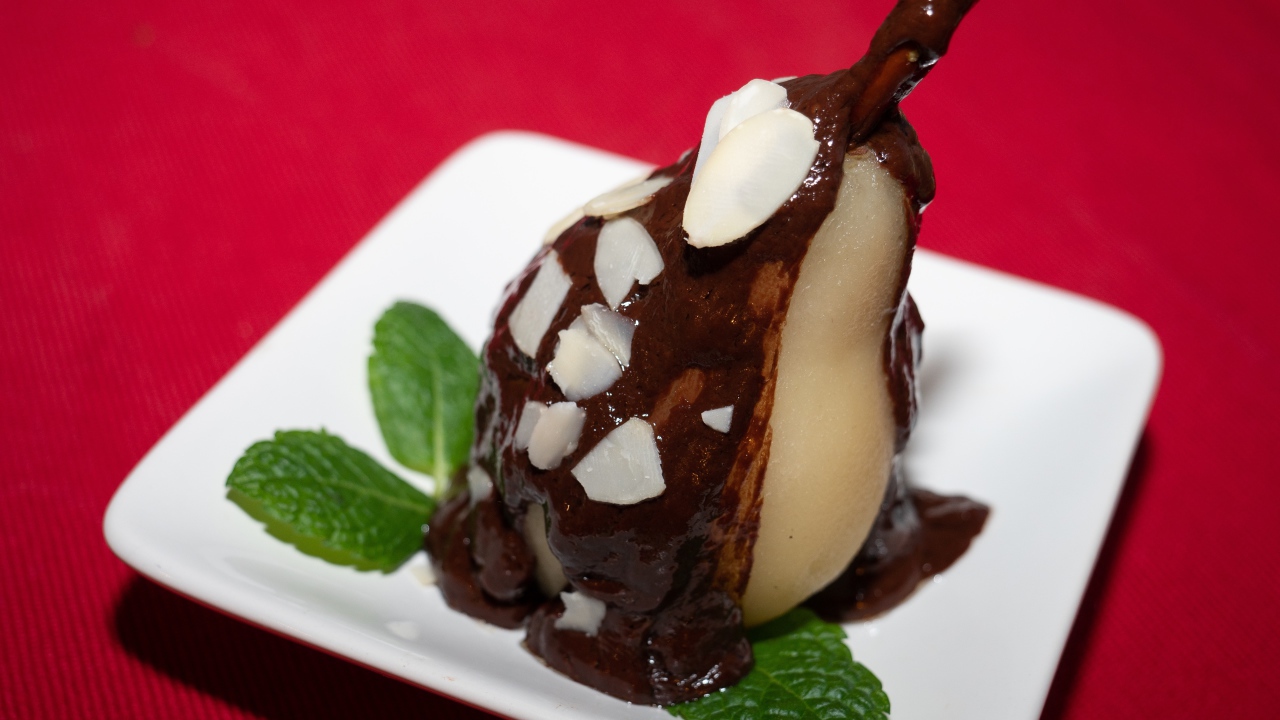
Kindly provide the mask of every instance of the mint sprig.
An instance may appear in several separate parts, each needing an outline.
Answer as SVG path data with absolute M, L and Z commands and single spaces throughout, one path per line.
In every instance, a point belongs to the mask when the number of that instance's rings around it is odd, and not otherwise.
M 432 310 L 414 303 L 398 302 L 384 313 L 375 326 L 373 343 L 374 349 L 368 363 L 368 380 L 374 408 L 381 432 L 391 455 L 406 467 L 431 475 L 436 480 L 439 498 L 450 477 L 467 462 L 473 434 L 474 408 L 479 385 L 479 360 L 463 340 Z
M 769 718 L 773 720 L 887 720 L 890 708 L 889 701 L 878 679 L 864 666 L 854 661 L 850 651 L 843 641 L 846 636 L 840 626 L 824 622 L 807 609 L 799 608 L 749 632 L 756 665 L 738 684 L 694 701 L 668 707 L 670 714 L 689 720 L 736 718 Z
M 269 533 L 304 552 L 335 563 L 390 572 L 420 548 L 423 531 L 438 501 L 420 492 L 362 452 L 327 431 L 278 431 L 272 440 L 254 443 L 237 462 L 227 481 L 227 497 L 264 525 Z M 475 355 L 434 311 L 401 301 L 386 311 L 375 326 L 374 351 L 369 360 L 369 385 L 380 430 L 393 457 L 406 466 L 434 476 L 439 498 L 449 478 L 466 463 L 473 434 L 473 408 L 479 385 L 479 362 Z M 749 632 L 756 664 L 750 673 L 734 686 L 695 701 L 666 708 L 672 715 L 690 720 L 768 717 L 777 720 L 887 720 L 890 704 L 877 677 L 852 658 L 843 630 L 800 608 Z
M 256 519 L 265 523 L 269 533 L 306 553 L 363 570 L 393 571 L 421 547 L 423 527 L 435 510 L 435 501 L 339 438 L 323 431 L 277 431 L 273 439 L 253 444 L 236 463 L 227 481 L 227 497 Z

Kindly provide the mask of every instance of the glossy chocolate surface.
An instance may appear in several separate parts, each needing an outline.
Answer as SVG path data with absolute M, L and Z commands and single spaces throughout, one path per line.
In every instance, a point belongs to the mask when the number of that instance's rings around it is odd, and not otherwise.
M 902 0 L 876 35 L 868 55 L 850 70 L 786 81 L 790 107 L 813 119 L 820 150 L 808 177 L 772 218 L 742 239 L 718 248 L 689 247 L 681 223 L 696 156 L 654 173 L 673 178 L 651 201 L 625 214 L 644 225 L 662 254 L 665 270 L 648 285 L 636 285 L 617 310 L 637 323 L 629 368 L 608 390 L 578 402 L 587 419 L 576 449 L 555 469 L 539 470 L 513 444 L 516 423 L 526 401 L 559 402 L 566 399 L 544 369 L 554 354 L 557 332 L 566 329 L 585 305 L 604 300 L 593 278 L 593 261 L 602 219 L 585 218 L 567 230 L 509 285 L 482 356 L 484 367 L 472 459 L 496 480 L 495 494 L 472 504 L 463 492 L 437 512 L 426 541 L 450 606 L 507 628 L 528 620 L 527 647 L 557 670 L 610 694 L 637 703 L 667 704 L 689 700 L 735 682 L 752 667 L 739 604 L 749 575 L 770 437 L 769 424 L 779 340 L 795 281 L 810 241 L 834 205 L 846 152 L 872 152 L 905 188 L 909 247 L 897 281 L 899 301 L 884 346 L 885 377 L 894 406 L 898 450 L 905 444 L 915 418 L 915 368 L 919 358 L 920 316 L 905 290 L 920 212 L 934 194 L 930 162 L 896 104 L 941 54 L 970 1 L 924 3 Z M 569 470 L 609 432 L 632 417 L 644 418 L 654 429 L 667 488 L 662 495 L 632 506 L 591 502 Z M 901 585 L 897 564 L 920 565 L 920 558 L 955 554 L 932 549 L 928 501 L 895 480 L 867 547 L 858 555 L 876 576 Z M 564 605 L 538 591 L 523 531 L 527 508 L 535 503 L 546 507 L 548 541 L 572 587 L 605 602 L 609 610 L 595 636 L 554 627 Z M 523 355 L 512 339 L 507 319 L 553 248 L 573 284 L 533 358 Z M 727 434 L 703 424 L 700 411 L 727 405 L 737 408 Z M 861 598 L 876 590 L 860 586 Z
M 844 573 L 804 604 L 830 622 L 846 622 L 866 619 L 886 612 L 910 596 L 924 580 L 946 570 L 964 553 L 983 527 L 990 511 L 987 506 L 965 497 L 941 495 L 911 486 L 895 471 L 879 516 L 864 545 Z

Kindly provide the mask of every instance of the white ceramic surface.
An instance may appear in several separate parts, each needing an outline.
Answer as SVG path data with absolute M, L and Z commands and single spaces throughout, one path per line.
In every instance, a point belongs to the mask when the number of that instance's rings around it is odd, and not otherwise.
M 491 628 L 445 608 L 437 590 L 421 586 L 406 568 L 387 576 L 328 565 L 275 540 L 224 496 L 224 479 L 242 450 L 280 428 L 327 428 L 399 472 L 380 439 L 365 386 L 365 365 L 375 318 L 398 298 L 436 307 L 474 347 L 485 338 L 492 305 L 503 286 L 538 248 L 545 229 L 578 204 L 647 168 L 638 162 L 546 137 L 523 133 L 498 133 L 478 139 L 447 160 L 370 233 L 309 295 L 172 428 L 135 468 L 112 500 L 105 519 L 106 540 L 122 559 L 160 584 L 265 627 L 496 713 L 522 719 L 667 718 L 655 708 L 631 706 L 580 686 L 544 668 L 518 645 L 522 633 Z M 1106 528 L 1157 383 L 1161 363 L 1158 343 L 1145 324 L 1098 302 L 922 251 L 910 283 L 926 321 L 921 417 L 908 459 L 911 476 L 924 487 L 966 493 L 994 506 L 986 530 L 957 564 L 882 619 L 848 627 L 852 651 L 884 680 L 897 719 L 1037 718 Z

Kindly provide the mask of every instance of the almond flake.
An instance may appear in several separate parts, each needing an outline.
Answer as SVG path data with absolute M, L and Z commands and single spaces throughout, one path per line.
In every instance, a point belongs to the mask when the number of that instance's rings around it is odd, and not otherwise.
M 551 249 L 544 258 L 533 281 L 508 318 L 508 325 L 516 346 L 529 357 L 535 357 L 541 342 L 572 285 L 571 279 L 564 271 L 556 252 Z
M 693 181 L 684 211 L 683 224 L 690 244 L 696 247 L 712 247 L 726 244 L 742 237 L 768 220 L 794 194 L 809 173 L 820 144 L 813 138 L 813 123 L 809 118 L 791 109 L 775 109 L 750 117 L 728 133 L 711 154 L 698 177 Z
M 576 449 L 578 440 L 585 421 L 585 412 L 570 401 L 551 404 L 542 414 L 535 426 L 529 441 L 528 454 L 531 464 L 540 469 L 547 470 L 557 467 L 565 457 Z
M 664 270 L 664 263 L 657 245 L 642 224 L 632 218 L 624 217 L 609 221 L 602 227 L 598 238 L 593 267 L 600 290 L 611 309 L 616 309 L 629 294 L 634 283 L 648 284 Z
M 521 450 L 527 449 L 535 426 L 546 409 L 546 404 L 534 401 L 527 401 L 523 407 L 518 423 L 513 443 L 516 449 Z
M 491 493 L 493 489 L 493 483 L 491 478 L 487 472 L 481 467 L 477 465 L 473 465 L 468 471 L 466 476 L 469 492 L 470 503 L 473 507 L 478 502 L 488 497 Z
M 788 106 L 787 92 L 781 85 L 765 80 L 753 79 L 731 95 L 719 127 L 718 140 L 723 140 L 728 133 L 746 120 L 767 111 Z
M 565 608 L 564 613 L 553 622 L 555 629 L 579 631 L 589 636 L 595 636 L 606 613 L 606 606 L 602 601 L 576 591 L 561 592 L 560 596 Z
M 654 194 L 671 183 L 674 178 L 670 176 L 659 176 L 653 178 L 635 181 L 605 193 L 588 202 L 584 207 L 584 215 L 594 217 L 608 217 L 622 213 L 645 204 L 651 200 Z
M 550 245 L 562 234 L 585 216 L 584 207 L 578 207 L 549 228 L 544 236 L 543 245 Z
M 609 388 L 623 373 L 613 353 L 585 328 L 572 326 L 559 333 L 559 341 L 554 358 L 547 366 L 547 371 L 568 399 L 575 401 L 591 397 Z
M 722 433 L 727 433 L 731 426 L 734 405 L 723 407 L 705 411 L 701 413 L 701 419 L 707 426 Z
M 612 353 L 623 368 L 630 364 L 631 346 L 637 322 L 597 304 L 593 303 L 582 307 L 580 317 L 591 334 L 598 340 Z
M 706 119 L 692 178 L 698 177 L 704 164 L 712 154 L 721 139 L 743 121 L 763 112 L 777 108 L 784 108 L 788 106 L 786 90 L 774 82 L 754 78 L 737 91 L 719 99 L 711 106 Z
M 694 180 L 698 177 L 704 164 L 715 148 L 719 141 L 720 135 L 720 127 L 726 110 L 732 98 L 732 94 L 720 98 L 711 105 L 705 123 L 692 177 Z
M 591 500 L 621 505 L 633 504 L 663 494 L 665 487 L 658 450 L 652 427 L 641 418 L 631 418 L 604 437 L 571 471 Z

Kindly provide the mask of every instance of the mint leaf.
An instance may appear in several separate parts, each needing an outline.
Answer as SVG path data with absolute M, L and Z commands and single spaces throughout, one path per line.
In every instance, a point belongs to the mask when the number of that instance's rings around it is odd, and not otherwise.
M 474 407 L 479 385 L 479 360 L 462 339 L 432 310 L 414 303 L 398 302 L 384 313 L 375 326 L 372 355 L 368 364 L 368 379 L 375 412 L 383 437 L 392 456 L 405 466 L 430 475 L 437 481 L 437 498 L 454 472 L 467 462 L 474 427 Z
M 807 609 L 799 608 L 749 632 L 755 659 L 753 670 L 736 685 L 694 701 L 667 707 L 672 715 L 692 720 L 735 718 L 768 718 L 778 720 L 886 720 L 891 707 L 878 679 L 864 666 L 854 661 L 851 652 L 843 642 L 845 634 L 839 626 L 824 622 Z
M 390 573 L 421 547 L 424 525 L 434 511 L 436 502 L 387 470 L 363 452 L 346 444 L 343 440 L 322 430 L 318 432 L 302 431 L 276 431 L 274 439 L 253 444 L 236 463 L 227 481 L 228 497 L 251 516 L 266 524 L 268 532 L 302 551 L 339 564 L 353 565 L 362 570 L 377 569 Z

